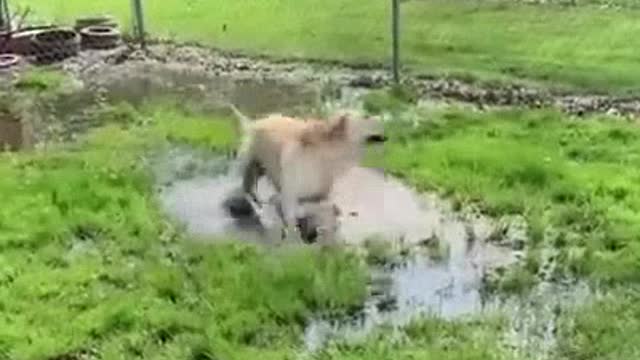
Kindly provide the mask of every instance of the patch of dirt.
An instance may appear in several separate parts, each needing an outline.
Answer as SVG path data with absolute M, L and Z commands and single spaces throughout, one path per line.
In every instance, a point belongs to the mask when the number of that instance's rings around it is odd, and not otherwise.
M 131 74 L 137 74 L 135 64 L 144 64 L 144 66 L 162 65 L 174 68 L 183 68 L 185 72 L 206 74 L 210 76 L 243 79 L 282 81 L 320 85 L 324 91 L 341 93 L 345 88 L 359 88 L 372 89 L 392 85 L 392 79 L 389 71 L 379 64 L 359 64 L 353 65 L 337 62 L 305 62 L 298 60 L 255 58 L 194 46 L 160 43 L 149 47 L 147 52 L 126 47 L 108 52 L 92 51 L 67 61 L 63 67 L 80 78 L 99 87 L 104 78 L 120 72 L 113 67 L 126 66 L 122 71 Z M 571 114 L 580 115 L 596 112 L 600 112 L 615 115 L 628 115 L 637 116 L 640 112 L 640 97 L 622 97 L 599 95 L 558 93 L 554 91 L 514 84 L 483 84 L 448 78 L 408 74 L 402 82 L 418 90 L 422 98 L 460 101 L 474 104 L 482 108 L 489 106 L 519 106 L 531 108 L 554 107 Z
M 371 90 L 391 85 L 392 81 L 389 72 L 380 65 L 356 66 L 333 62 L 309 62 L 255 58 L 193 46 L 166 44 L 150 45 L 147 52 L 125 45 L 113 50 L 88 50 L 55 66 L 71 74 L 71 81 L 53 94 L 39 94 L 35 96 L 33 110 L 33 130 L 36 143 L 74 139 L 76 135 L 101 124 L 94 115 L 103 105 L 123 101 L 137 106 L 151 99 L 166 97 L 185 104 L 197 104 L 199 110 L 207 112 L 219 112 L 226 102 L 232 102 L 250 116 L 257 116 L 272 112 L 286 112 L 293 115 L 308 114 L 324 106 L 360 107 L 361 95 Z M 454 79 L 415 75 L 406 77 L 402 82 L 418 91 L 420 102 L 465 103 L 479 110 L 492 107 L 525 107 L 530 108 L 555 107 L 575 116 L 596 112 L 632 117 L 640 115 L 640 98 L 593 95 L 561 94 L 547 90 L 516 85 L 472 83 Z M 0 81 L 5 86 L 27 66 L 0 74 L 6 81 Z

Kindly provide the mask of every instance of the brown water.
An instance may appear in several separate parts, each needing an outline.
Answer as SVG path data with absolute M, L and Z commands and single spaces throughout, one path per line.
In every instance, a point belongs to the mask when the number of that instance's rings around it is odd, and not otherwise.
M 108 100 L 113 102 L 124 101 L 134 104 L 138 104 L 150 99 L 154 99 L 170 96 L 174 99 L 182 98 L 199 104 L 202 110 L 218 110 L 223 102 L 231 102 L 249 114 L 261 114 L 278 111 L 320 106 L 319 87 L 299 81 L 262 77 L 258 78 L 228 74 L 217 74 L 177 64 L 130 63 L 110 69 L 110 73 L 91 78 L 91 86 L 100 89 Z
M 38 97 L 39 105 L 39 121 L 34 122 L 34 130 L 37 142 L 45 142 L 55 140 L 67 140 L 92 128 L 103 125 L 97 117 L 91 115 L 101 104 L 108 103 L 114 104 L 124 102 L 138 107 L 150 101 L 171 101 L 182 105 L 187 109 L 209 114 L 227 112 L 226 103 L 233 103 L 248 115 L 252 116 L 274 112 L 285 112 L 294 113 L 307 112 L 320 106 L 320 91 L 317 85 L 293 80 L 271 78 L 267 76 L 258 78 L 246 77 L 224 74 L 220 75 L 186 66 L 149 63 L 127 63 L 122 65 L 103 68 L 98 72 L 85 72 L 68 82 L 58 94 L 50 94 Z

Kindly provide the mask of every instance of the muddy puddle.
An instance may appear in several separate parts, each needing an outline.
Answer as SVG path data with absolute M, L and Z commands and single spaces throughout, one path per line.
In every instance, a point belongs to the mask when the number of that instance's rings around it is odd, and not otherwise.
M 353 343 L 364 340 L 382 325 L 398 332 L 412 321 L 423 318 L 436 317 L 452 320 L 464 320 L 477 319 L 483 316 L 506 316 L 507 326 L 500 345 L 521 358 L 541 360 L 554 359 L 557 329 L 563 313 L 589 301 L 594 297 L 592 290 L 584 283 L 563 284 L 543 282 L 524 296 L 506 296 L 488 295 L 482 288 L 482 266 L 476 262 L 490 261 L 491 257 L 499 262 L 506 260 L 502 254 L 470 255 L 452 254 L 452 256 L 439 262 L 434 262 L 425 257 L 418 256 L 390 269 L 375 269 L 369 297 L 362 312 L 350 317 L 337 319 L 315 318 L 305 330 L 304 343 L 307 350 L 313 352 L 320 350 L 330 342 Z M 484 264 L 490 269 L 494 264 L 488 262 Z M 481 250 L 489 253 L 493 251 Z
M 478 217 L 471 221 L 460 220 L 446 204 L 434 196 L 424 196 L 414 191 L 395 178 L 388 176 L 380 169 L 357 167 L 348 172 L 337 181 L 331 197 L 341 211 L 339 236 L 347 245 L 362 245 L 370 239 L 386 239 L 403 246 L 411 247 L 436 239 L 440 242 L 447 243 L 451 253 L 463 256 L 474 255 L 485 257 L 491 252 L 496 257 L 486 261 L 490 263 L 500 263 L 497 258 L 511 259 L 512 250 L 487 244 L 481 246 L 491 233 L 492 227 L 488 220 Z M 234 218 L 226 212 L 225 202 L 239 191 L 240 179 L 231 169 L 235 163 L 223 158 L 207 158 L 206 153 L 198 153 L 186 148 L 177 148 L 164 155 L 156 169 L 161 186 L 161 198 L 168 212 L 187 227 L 190 232 L 204 236 L 217 237 L 234 229 Z M 274 190 L 264 176 L 258 184 L 258 197 L 265 202 L 274 194 Z M 275 209 L 270 209 L 270 204 L 264 204 L 260 216 L 266 217 L 265 222 L 268 226 L 275 215 Z M 246 232 L 243 228 L 236 226 L 236 230 Z
M 250 114 L 263 114 L 271 112 L 319 106 L 319 89 L 312 84 L 266 77 L 258 78 L 250 76 L 232 76 L 228 74 L 216 74 L 178 64 L 170 65 L 162 64 L 133 63 L 113 68 L 107 75 L 92 79 L 91 86 L 101 90 L 108 101 L 113 102 L 123 101 L 138 105 L 150 99 L 160 99 L 169 97 L 173 99 L 183 99 L 200 104 L 205 111 L 219 110 L 222 102 L 231 102 Z
M 76 74 L 56 93 L 38 95 L 37 106 L 33 110 L 39 115 L 34 123 L 35 142 L 41 143 L 52 141 L 73 139 L 76 135 L 81 134 L 92 128 L 104 125 L 94 114 L 102 105 L 126 103 L 138 107 L 152 101 L 170 101 L 191 110 L 212 115 L 229 112 L 225 105 L 230 101 L 250 116 L 274 112 L 301 113 L 320 107 L 320 91 L 317 84 L 279 78 L 240 76 L 225 74 L 218 75 L 186 66 L 142 63 L 131 63 L 118 66 L 112 66 L 99 73 Z
M 462 215 L 452 211 L 451 206 L 437 197 L 418 194 L 398 180 L 377 169 L 357 168 L 344 176 L 336 185 L 334 201 L 344 211 L 340 221 L 340 235 L 347 245 L 364 246 L 373 237 L 386 239 L 398 247 L 412 250 L 399 260 L 373 266 L 369 296 L 362 311 L 347 318 L 314 318 L 304 332 L 304 342 L 307 350 L 312 352 L 320 349 L 330 341 L 359 341 L 382 325 L 399 328 L 422 316 L 437 316 L 449 319 L 499 313 L 506 314 L 511 324 L 505 336 L 505 346 L 532 359 L 548 359 L 553 349 L 556 323 L 562 311 L 590 298 L 590 290 L 582 284 L 554 284 L 543 282 L 525 297 L 499 297 L 487 294 L 483 287 L 483 275 L 489 270 L 510 265 L 517 261 L 518 255 L 513 249 L 496 245 L 488 240 L 492 233 L 492 221 L 480 216 Z M 260 243 L 273 243 L 279 240 L 279 232 L 269 231 L 270 224 L 274 224 L 275 213 L 264 212 L 261 219 L 250 217 L 239 220 L 229 215 L 224 206 L 225 200 L 237 192 L 240 179 L 229 174 L 231 162 L 225 159 L 181 147 L 163 155 L 156 162 L 160 198 L 167 213 L 184 225 L 189 232 L 205 240 L 231 238 Z M 436 256 L 423 244 L 433 241 L 446 245 Z M 258 190 L 260 198 L 268 198 L 274 190 L 262 181 Z

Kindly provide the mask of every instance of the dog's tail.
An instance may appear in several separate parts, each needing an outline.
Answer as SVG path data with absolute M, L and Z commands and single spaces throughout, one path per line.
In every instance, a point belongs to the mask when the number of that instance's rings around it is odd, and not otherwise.
M 253 174 L 252 164 L 253 160 L 252 147 L 252 136 L 250 128 L 252 121 L 248 116 L 243 113 L 232 103 L 228 101 L 227 105 L 236 118 L 237 118 L 238 130 L 242 139 L 240 142 L 237 154 L 237 161 L 232 171 L 233 172 L 244 179 Z M 252 201 L 256 199 L 248 199 Z
M 242 133 L 246 133 L 248 130 L 251 123 L 251 119 L 243 113 L 233 104 L 229 102 L 228 106 L 233 113 L 234 115 L 237 119 L 241 129 Z

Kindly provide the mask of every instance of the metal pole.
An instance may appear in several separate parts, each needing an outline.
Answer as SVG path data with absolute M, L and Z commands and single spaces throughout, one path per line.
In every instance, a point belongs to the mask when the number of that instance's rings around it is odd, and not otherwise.
M 392 47 L 393 57 L 392 61 L 393 77 L 394 82 L 397 84 L 399 83 L 399 47 L 399 24 L 400 20 L 399 9 L 399 0 L 392 0 Z
M 8 5 L 6 0 L 0 0 L 0 30 L 10 30 L 9 22 L 10 20 L 9 18 Z
M 133 0 L 133 6 L 135 22 L 135 30 L 137 38 L 141 45 L 142 49 L 146 49 L 145 34 L 146 33 L 144 23 L 144 15 L 142 3 L 142 0 Z

